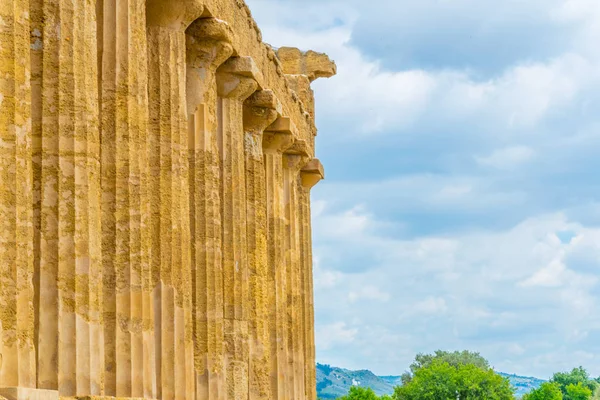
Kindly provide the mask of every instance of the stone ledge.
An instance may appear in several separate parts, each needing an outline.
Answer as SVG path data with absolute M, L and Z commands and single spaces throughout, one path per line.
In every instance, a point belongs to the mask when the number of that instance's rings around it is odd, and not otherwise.
M 0 396 L 8 400 L 59 400 L 59 395 L 58 391 L 50 390 L 38 389 L 19 387 L 5 387 L 0 389 Z

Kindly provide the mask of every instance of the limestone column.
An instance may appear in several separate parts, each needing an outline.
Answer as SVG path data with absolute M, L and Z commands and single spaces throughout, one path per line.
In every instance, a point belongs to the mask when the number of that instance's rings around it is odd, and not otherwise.
M 154 308 L 157 381 L 157 398 L 166 400 L 175 399 L 190 399 L 194 397 L 193 335 L 191 290 L 192 286 L 191 259 L 189 171 L 188 154 L 188 131 L 186 117 L 186 44 L 185 27 L 178 24 L 171 26 L 149 24 L 148 29 L 149 107 L 150 115 L 148 136 L 150 175 L 149 184 L 151 209 L 149 218 L 152 280 Z M 174 2 L 173 7 L 181 3 Z
M 302 338 L 303 312 L 301 297 L 301 274 L 302 270 L 300 262 L 299 221 L 298 217 L 299 203 L 298 185 L 300 178 L 299 173 L 308 160 L 308 149 L 305 141 L 297 140 L 293 146 L 285 151 L 284 164 L 284 196 L 286 221 L 285 232 L 285 256 L 287 288 L 288 334 L 288 370 L 291 374 L 287 378 L 287 385 L 294 391 L 290 398 L 305 398 L 304 361 L 304 355 Z
M 268 328 L 268 288 L 267 284 L 269 276 L 267 242 L 267 208 L 266 173 L 263 152 L 263 131 L 274 122 L 281 113 L 281 104 L 272 91 L 268 90 L 262 90 L 254 93 L 244 104 L 244 136 L 247 204 L 246 206 L 249 280 L 249 317 L 250 351 L 249 374 L 249 399 L 271 399 L 270 392 L 270 336 Z
M 286 391 L 286 380 L 288 363 L 287 354 L 288 349 L 287 340 L 288 325 L 287 312 L 287 283 L 284 253 L 285 244 L 284 235 L 285 221 L 283 152 L 293 144 L 293 126 L 291 120 L 286 117 L 280 117 L 266 130 L 263 136 L 263 147 L 266 177 L 267 223 L 268 277 L 267 283 L 268 327 L 270 338 L 270 358 L 271 398 L 275 400 L 286 400 L 290 398 Z
M 148 219 L 149 215 L 148 115 L 145 2 L 141 0 L 103 0 L 102 92 L 102 227 L 104 319 L 105 367 L 105 394 L 109 396 L 154 398 L 156 394 L 153 339 L 154 333 L 152 309 Z
M 309 400 L 316 400 L 316 367 L 314 332 L 314 299 L 313 276 L 312 251 L 311 219 L 310 202 L 310 191 L 318 182 L 324 178 L 323 167 L 318 159 L 312 159 L 301 171 L 301 186 L 299 189 L 299 200 L 300 210 L 299 215 L 300 233 L 300 248 L 302 275 L 304 322 L 304 344 L 305 378 L 306 398 Z
M 224 310 L 225 363 L 226 375 L 226 399 L 248 399 L 249 349 L 249 278 L 246 227 L 246 202 L 243 103 L 258 87 L 256 77 L 259 73 L 254 61 L 248 57 L 230 58 L 217 72 L 219 131 L 218 139 L 220 148 L 221 174 L 221 198 Z
M 34 163 L 33 224 L 35 228 L 35 259 L 37 366 L 37 388 L 58 390 L 61 396 L 100 395 L 102 391 L 102 360 L 103 356 L 102 321 L 102 277 L 100 252 L 100 170 L 96 38 L 96 8 L 91 2 L 77 2 L 66 0 L 31 0 L 29 10 L 31 18 L 32 106 L 32 120 Z
M 225 390 L 223 312 L 223 277 L 221 243 L 221 168 L 217 136 L 218 132 L 216 70 L 233 53 L 230 28 L 225 22 L 212 18 L 196 20 L 186 31 L 187 49 L 187 103 L 189 146 L 190 219 L 191 223 L 192 286 L 194 336 L 194 359 L 196 386 L 196 399 L 225 400 Z
M 29 5 L 27 1 L 13 0 L 0 3 L 0 72 L 0 395 L 6 395 L 6 387 L 36 388 L 36 366 L 34 340 L 34 291 L 33 284 L 34 262 L 33 251 L 32 164 L 31 97 L 29 39 Z

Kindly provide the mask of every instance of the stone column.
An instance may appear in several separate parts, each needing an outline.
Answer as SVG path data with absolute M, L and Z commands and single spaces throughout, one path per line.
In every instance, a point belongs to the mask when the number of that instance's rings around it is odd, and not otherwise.
M 301 276 L 299 230 L 299 221 L 298 217 L 299 205 L 298 185 L 300 178 L 299 173 L 308 160 L 308 147 L 304 141 L 296 140 L 292 147 L 285 151 L 284 164 L 284 191 L 286 224 L 285 233 L 285 256 L 287 288 L 288 334 L 288 370 L 291 374 L 287 378 L 287 385 L 294 391 L 290 398 L 305 399 L 304 360 L 304 355 L 302 339 L 303 311 L 301 297 Z
M 61 396 L 100 395 L 102 391 L 102 368 L 103 350 L 102 327 L 102 273 L 100 253 L 100 169 L 96 37 L 96 4 L 63 0 L 31 0 L 29 10 L 31 18 L 32 114 L 34 166 L 33 201 L 34 215 L 32 219 L 36 232 L 34 241 L 37 339 L 37 388 L 58 390 Z
M 221 243 L 221 169 L 218 140 L 216 69 L 232 55 L 230 27 L 224 22 L 213 18 L 196 20 L 186 31 L 187 51 L 187 103 L 189 146 L 189 168 L 192 271 L 192 289 L 194 332 L 194 359 L 196 386 L 196 399 L 225 400 L 223 309 L 223 277 Z
M 156 388 L 153 345 L 154 327 L 152 309 L 148 219 L 149 215 L 148 124 L 147 50 L 145 32 L 145 5 L 143 0 L 118 1 L 114 0 L 103 0 L 102 77 L 102 223 L 103 294 L 104 298 L 105 396 L 156 398 Z
M 36 366 L 34 342 L 34 289 L 33 285 L 34 263 L 33 249 L 32 164 L 31 98 L 29 36 L 29 5 L 27 1 L 12 0 L 3 2 L 0 6 L 0 70 L 0 395 L 7 395 L 5 387 L 36 388 Z
M 266 173 L 263 152 L 263 131 L 274 122 L 281 113 L 281 104 L 272 91 L 268 90 L 262 90 L 254 93 L 244 104 L 244 135 L 247 204 L 246 208 L 247 226 L 249 281 L 249 297 L 250 303 L 249 314 L 250 352 L 249 375 L 249 400 L 261 399 L 270 400 L 270 336 L 268 328 L 268 307 L 267 298 L 269 272 L 268 267 L 267 234 L 267 210 Z
M 317 396 L 316 391 L 316 367 L 314 332 L 314 300 L 313 277 L 312 250 L 311 220 L 310 201 L 310 191 L 318 182 L 324 178 L 324 173 L 322 165 L 318 159 L 312 159 L 301 171 L 301 186 L 299 189 L 299 200 L 300 208 L 299 212 L 300 230 L 300 248 L 302 275 L 304 322 L 304 344 L 305 378 L 306 398 L 309 400 L 316 400 Z
M 287 333 L 288 329 L 287 308 L 287 282 L 284 255 L 285 242 L 284 237 L 285 220 L 284 191 L 283 152 L 292 145 L 294 128 L 290 119 L 286 117 L 280 117 L 266 130 L 263 136 L 263 146 L 266 176 L 267 222 L 268 274 L 267 286 L 268 326 L 270 337 L 270 356 L 271 398 L 275 400 L 286 400 L 290 398 L 286 390 L 286 380 L 288 363 L 287 354 Z
M 224 296 L 224 335 L 225 339 L 226 399 L 248 399 L 249 347 L 248 339 L 249 301 L 249 280 L 246 228 L 246 201 L 243 103 L 258 87 L 256 77 L 259 73 L 254 61 L 248 57 L 230 58 L 218 71 L 217 78 L 218 94 L 219 140 L 221 163 L 221 194 L 222 240 Z
M 185 27 L 177 26 L 148 25 L 149 108 L 150 112 L 149 131 L 149 155 L 150 175 L 149 184 L 151 209 L 149 218 L 152 280 L 156 334 L 157 398 L 166 400 L 175 399 L 190 399 L 194 397 L 193 338 L 191 287 L 191 245 L 189 220 L 190 210 L 188 147 L 188 136 L 186 116 L 186 46 Z

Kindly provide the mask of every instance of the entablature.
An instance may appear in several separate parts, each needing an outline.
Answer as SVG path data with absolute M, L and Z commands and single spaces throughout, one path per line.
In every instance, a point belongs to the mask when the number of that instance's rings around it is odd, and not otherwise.
M 248 7 L 243 0 L 147 0 L 147 15 L 148 25 L 177 30 L 185 30 L 196 20 L 202 18 L 212 18 L 229 25 L 232 35 L 225 40 L 231 43 L 233 56 L 251 59 L 259 73 L 253 76 L 259 78 L 257 82 L 260 89 L 272 91 L 281 104 L 283 116 L 289 117 L 297 129 L 294 131 L 295 139 L 305 141 L 308 145 L 310 157 L 314 157 L 314 140 L 317 130 L 315 125 L 311 90 L 307 96 L 307 86 L 316 78 L 333 76 L 336 72 L 335 64 L 326 55 L 311 51 L 304 53 L 298 49 L 282 48 L 276 52 L 271 46 L 262 41 L 262 35 Z M 307 85 L 298 85 L 289 77 L 293 75 L 307 75 Z

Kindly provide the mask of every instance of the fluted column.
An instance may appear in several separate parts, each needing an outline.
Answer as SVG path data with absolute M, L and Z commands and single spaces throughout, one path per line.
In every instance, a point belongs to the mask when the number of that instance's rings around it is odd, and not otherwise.
M 150 198 L 151 262 L 156 340 L 157 399 L 191 399 L 194 395 L 193 337 L 191 286 L 191 247 L 189 217 L 189 188 L 188 137 L 186 117 L 186 39 L 184 30 L 180 26 L 169 27 L 152 25 L 148 27 L 149 108 L 150 112 L 149 131 L 149 153 L 150 177 L 149 182 Z
M 318 182 L 324 178 L 323 167 L 318 159 L 314 159 L 301 169 L 301 180 L 299 189 L 299 211 L 301 268 L 302 274 L 304 325 L 303 323 L 304 344 L 305 384 L 307 400 L 317 400 L 316 387 L 316 365 L 314 331 L 314 297 L 312 253 L 311 217 L 310 200 L 310 191 Z
M 153 339 L 154 329 L 152 309 L 148 219 L 149 215 L 148 126 L 147 68 L 145 28 L 145 5 L 143 0 L 103 0 L 102 95 L 102 249 L 104 280 L 103 292 L 104 298 L 105 394 L 109 396 L 154 398 L 156 394 Z
M 286 225 L 285 230 L 285 262 L 287 270 L 287 287 L 288 333 L 288 369 L 291 373 L 287 380 L 287 384 L 293 391 L 290 397 L 301 399 L 305 398 L 304 359 L 302 327 L 303 323 L 303 310 L 301 298 L 301 289 L 302 269 L 300 263 L 299 222 L 298 218 L 299 200 L 298 188 L 300 180 L 299 173 L 308 160 L 308 150 L 305 142 L 297 140 L 291 147 L 285 151 L 284 164 L 284 190 Z
M 7 0 L 0 3 L 0 82 L 0 359 L 0 396 L 6 387 L 36 388 L 36 367 L 34 341 L 34 290 L 33 285 L 34 259 L 33 255 L 32 160 L 31 99 L 29 39 L 29 5 L 27 1 Z
M 187 103 L 189 146 L 189 170 L 192 271 L 192 287 L 194 334 L 194 361 L 196 385 L 196 399 L 225 400 L 224 342 L 223 319 L 223 277 L 221 243 L 221 167 L 217 137 L 218 132 L 216 70 L 232 53 L 230 28 L 225 22 L 212 18 L 196 20 L 186 31 L 187 51 Z
M 258 87 L 255 77 L 258 71 L 252 59 L 248 57 L 230 58 L 218 71 L 217 78 L 218 93 L 219 137 L 221 168 L 222 253 L 223 258 L 224 307 L 225 368 L 226 372 L 226 399 L 248 399 L 249 333 L 249 280 L 246 228 L 246 202 L 243 103 Z
M 288 364 L 287 354 L 288 350 L 287 341 L 288 324 L 287 313 L 287 277 L 284 256 L 285 241 L 284 236 L 285 221 L 284 192 L 283 152 L 290 147 L 293 141 L 293 126 L 291 120 L 286 117 L 280 117 L 266 130 L 263 136 L 263 147 L 266 176 L 267 224 L 268 276 L 267 284 L 268 324 L 270 339 L 270 358 L 271 398 L 275 400 L 286 400 L 290 398 L 286 391 L 286 380 Z
M 61 396 L 98 395 L 102 393 L 102 274 L 100 253 L 100 169 L 96 42 L 96 4 L 63 0 L 31 0 L 29 10 L 31 18 L 31 56 L 33 92 L 32 113 L 34 165 L 33 224 L 36 230 L 34 243 L 36 272 L 35 277 L 37 317 L 37 388 L 58 390 Z
M 263 150 L 263 131 L 274 122 L 281 113 L 281 103 L 269 89 L 256 92 L 245 101 L 244 108 L 244 136 L 247 204 L 246 206 L 249 280 L 249 315 L 250 351 L 249 374 L 249 400 L 261 399 L 270 400 L 270 336 L 268 328 L 268 306 L 267 283 L 269 278 L 267 240 L 267 209 L 266 174 Z

